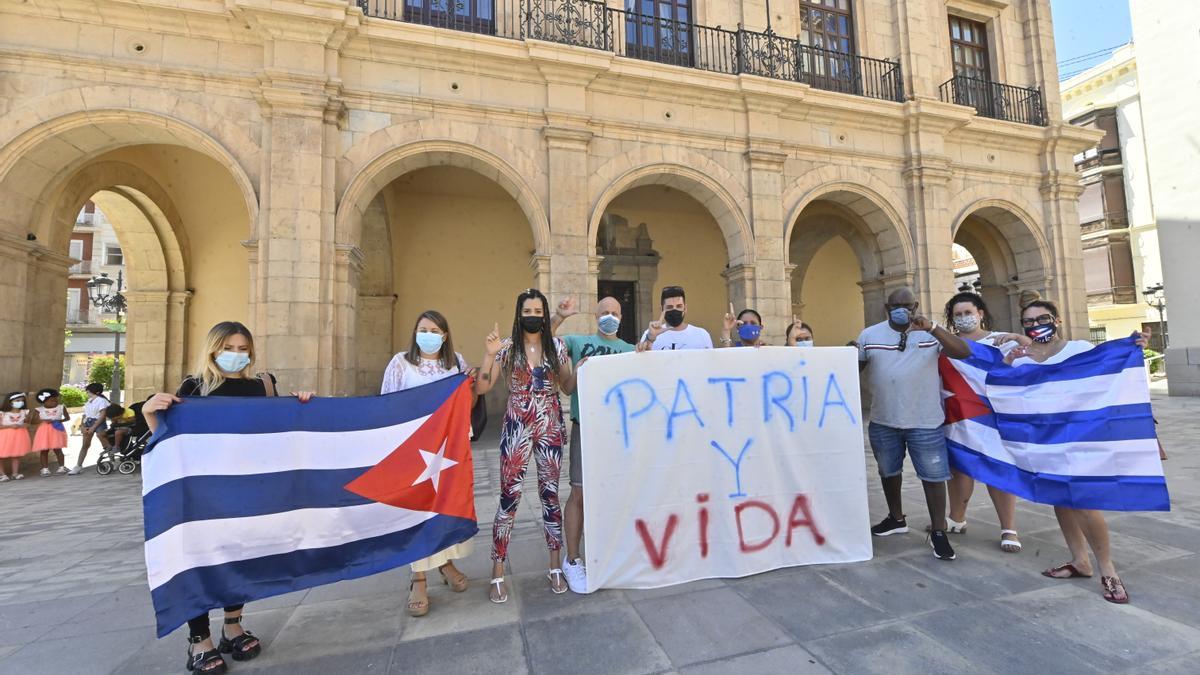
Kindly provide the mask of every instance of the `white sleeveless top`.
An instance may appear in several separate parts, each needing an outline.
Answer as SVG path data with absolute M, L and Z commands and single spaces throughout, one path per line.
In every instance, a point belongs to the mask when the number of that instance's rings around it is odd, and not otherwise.
M 41 422 L 49 422 L 60 421 L 63 416 L 63 406 L 59 405 L 52 408 L 39 407 L 35 408 Z
M 24 424 L 28 415 L 28 410 L 15 411 L 0 413 L 0 424 L 9 425 L 13 425 Z

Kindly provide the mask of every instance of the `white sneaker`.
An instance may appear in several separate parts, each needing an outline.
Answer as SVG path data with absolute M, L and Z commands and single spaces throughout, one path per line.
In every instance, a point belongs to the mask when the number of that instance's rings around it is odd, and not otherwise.
M 51 476 L 51 471 L 47 468 L 42 468 L 39 473 L 39 475 L 43 477 L 47 477 Z
M 82 472 L 83 468 L 79 466 L 75 466 L 66 473 L 69 475 L 77 475 Z
M 24 478 L 23 474 L 17 473 L 13 478 L 13 480 L 20 480 Z
M 10 477 L 6 474 L 0 474 L 0 482 L 6 482 L 10 480 Z
M 55 473 L 58 474 L 67 474 L 69 473 L 68 469 L 64 466 L 59 466 Z M 45 469 L 46 473 L 43 475 L 50 475 L 48 469 Z
M 572 561 L 565 561 L 562 567 L 569 589 L 573 592 L 579 594 L 586 594 L 587 590 L 586 569 L 581 559 L 577 558 Z

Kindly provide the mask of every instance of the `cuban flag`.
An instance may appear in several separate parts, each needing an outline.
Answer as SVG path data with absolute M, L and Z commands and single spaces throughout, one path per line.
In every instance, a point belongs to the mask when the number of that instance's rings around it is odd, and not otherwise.
M 347 579 L 362 577 L 420 560 L 477 534 L 469 428 L 473 395 L 470 382 L 461 374 L 417 388 L 382 396 L 355 398 L 318 398 L 302 405 L 294 398 L 189 398 L 167 410 L 143 461 L 143 494 L 146 564 L 159 637 L 208 610 Z
M 1132 338 L 1110 341 L 1056 364 L 1008 366 L 997 349 L 969 341 L 973 356 L 959 360 L 941 357 L 940 366 L 947 419 L 945 428 L 951 466 L 984 483 L 1034 502 L 1075 508 L 1121 511 L 1169 511 L 1169 498 L 1158 449 L 1142 352 Z

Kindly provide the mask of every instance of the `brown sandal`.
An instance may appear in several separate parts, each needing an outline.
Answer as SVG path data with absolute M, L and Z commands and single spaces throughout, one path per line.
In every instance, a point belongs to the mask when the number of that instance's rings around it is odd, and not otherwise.
M 430 604 L 427 596 L 423 602 L 413 600 L 411 596 L 414 586 L 417 581 L 427 584 L 425 579 L 415 580 L 410 581 L 410 598 L 407 605 L 408 613 L 414 617 L 420 617 L 425 615 L 429 612 Z
M 1082 574 L 1072 563 L 1068 562 L 1045 570 L 1041 574 L 1047 577 L 1057 579 L 1082 578 L 1091 578 L 1093 574 Z M 1065 571 L 1066 575 L 1060 574 Z
M 1104 592 L 1103 596 L 1105 600 L 1115 604 L 1125 604 L 1129 603 L 1129 596 L 1121 580 L 1115 576 L 1102 576 L 1101 581 Z
M 458 571 L 458 577 L 451 579 L 446 573 L 442 566 L 437 568 L 443 579 L 444 585 L 449 586 L 452 591 L 458 593 L 464 592 L 468 589 L 469 581 L 468 577 L 460 571 Z

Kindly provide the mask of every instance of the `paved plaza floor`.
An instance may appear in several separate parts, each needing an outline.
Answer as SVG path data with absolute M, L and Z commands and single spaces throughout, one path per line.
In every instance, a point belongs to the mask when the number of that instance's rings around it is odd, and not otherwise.
M 1170 459 L 1166 465 L 1174 510 L 1160 514 L 1111 514 L 1114 556 L 1133 603 L 1120 607 L 1103 601 L 1098 579 L 1054 581 L 1038 575 L 1041 569 L 1068 559 L 1050 507 L 1021 502 L 1018 513 L 1024 551 L 1016 556 L 999 552 L 997 520 L 982 486 L 971 503 L 968 534 L 953 536 L 958 561 L 935 561 L 921 533 L 927 523 L 919 485 L 910 473 L 904 490 L 912 533 L 875 540 L 875 558 L 867 563 L 785 569 L 741 579 L 703 581 L 654 591 L 602 591 L 590 596 L 550 594 L 544 576 L 546 560 L 536 498 L 523 500 L 511 549 L 510 602 L 498 606 L 487 601 L 491 517 L 497 504 L 498 464 L 495 439 L 476 445 L 477 505 L 482 527 L 472 555 L 463 566 L 473 583 L 462 595 L 431 583 L 432 613 L 417 620 L 406 615 L 408 571 L 403 569 L 248 604 L 245 624 L 265 641 L 264 655 L 247 665 L 230 662 L 231 672 L 342 673 L 828 673 L 1196 673 L 1200 655 L 1200 399 L 1155 397 L 1155 406 Z M 0 484 L 0 673 L 178 673 L 184 671 L 184 631 L 156 640 L 143 560 L 140 477 L 89 473 L 78 477 L 54 476 Z M 867 453 L 872 519 L 884 514 L 883 499 Z M 526 496 L 537 495 L 531 470 Z

